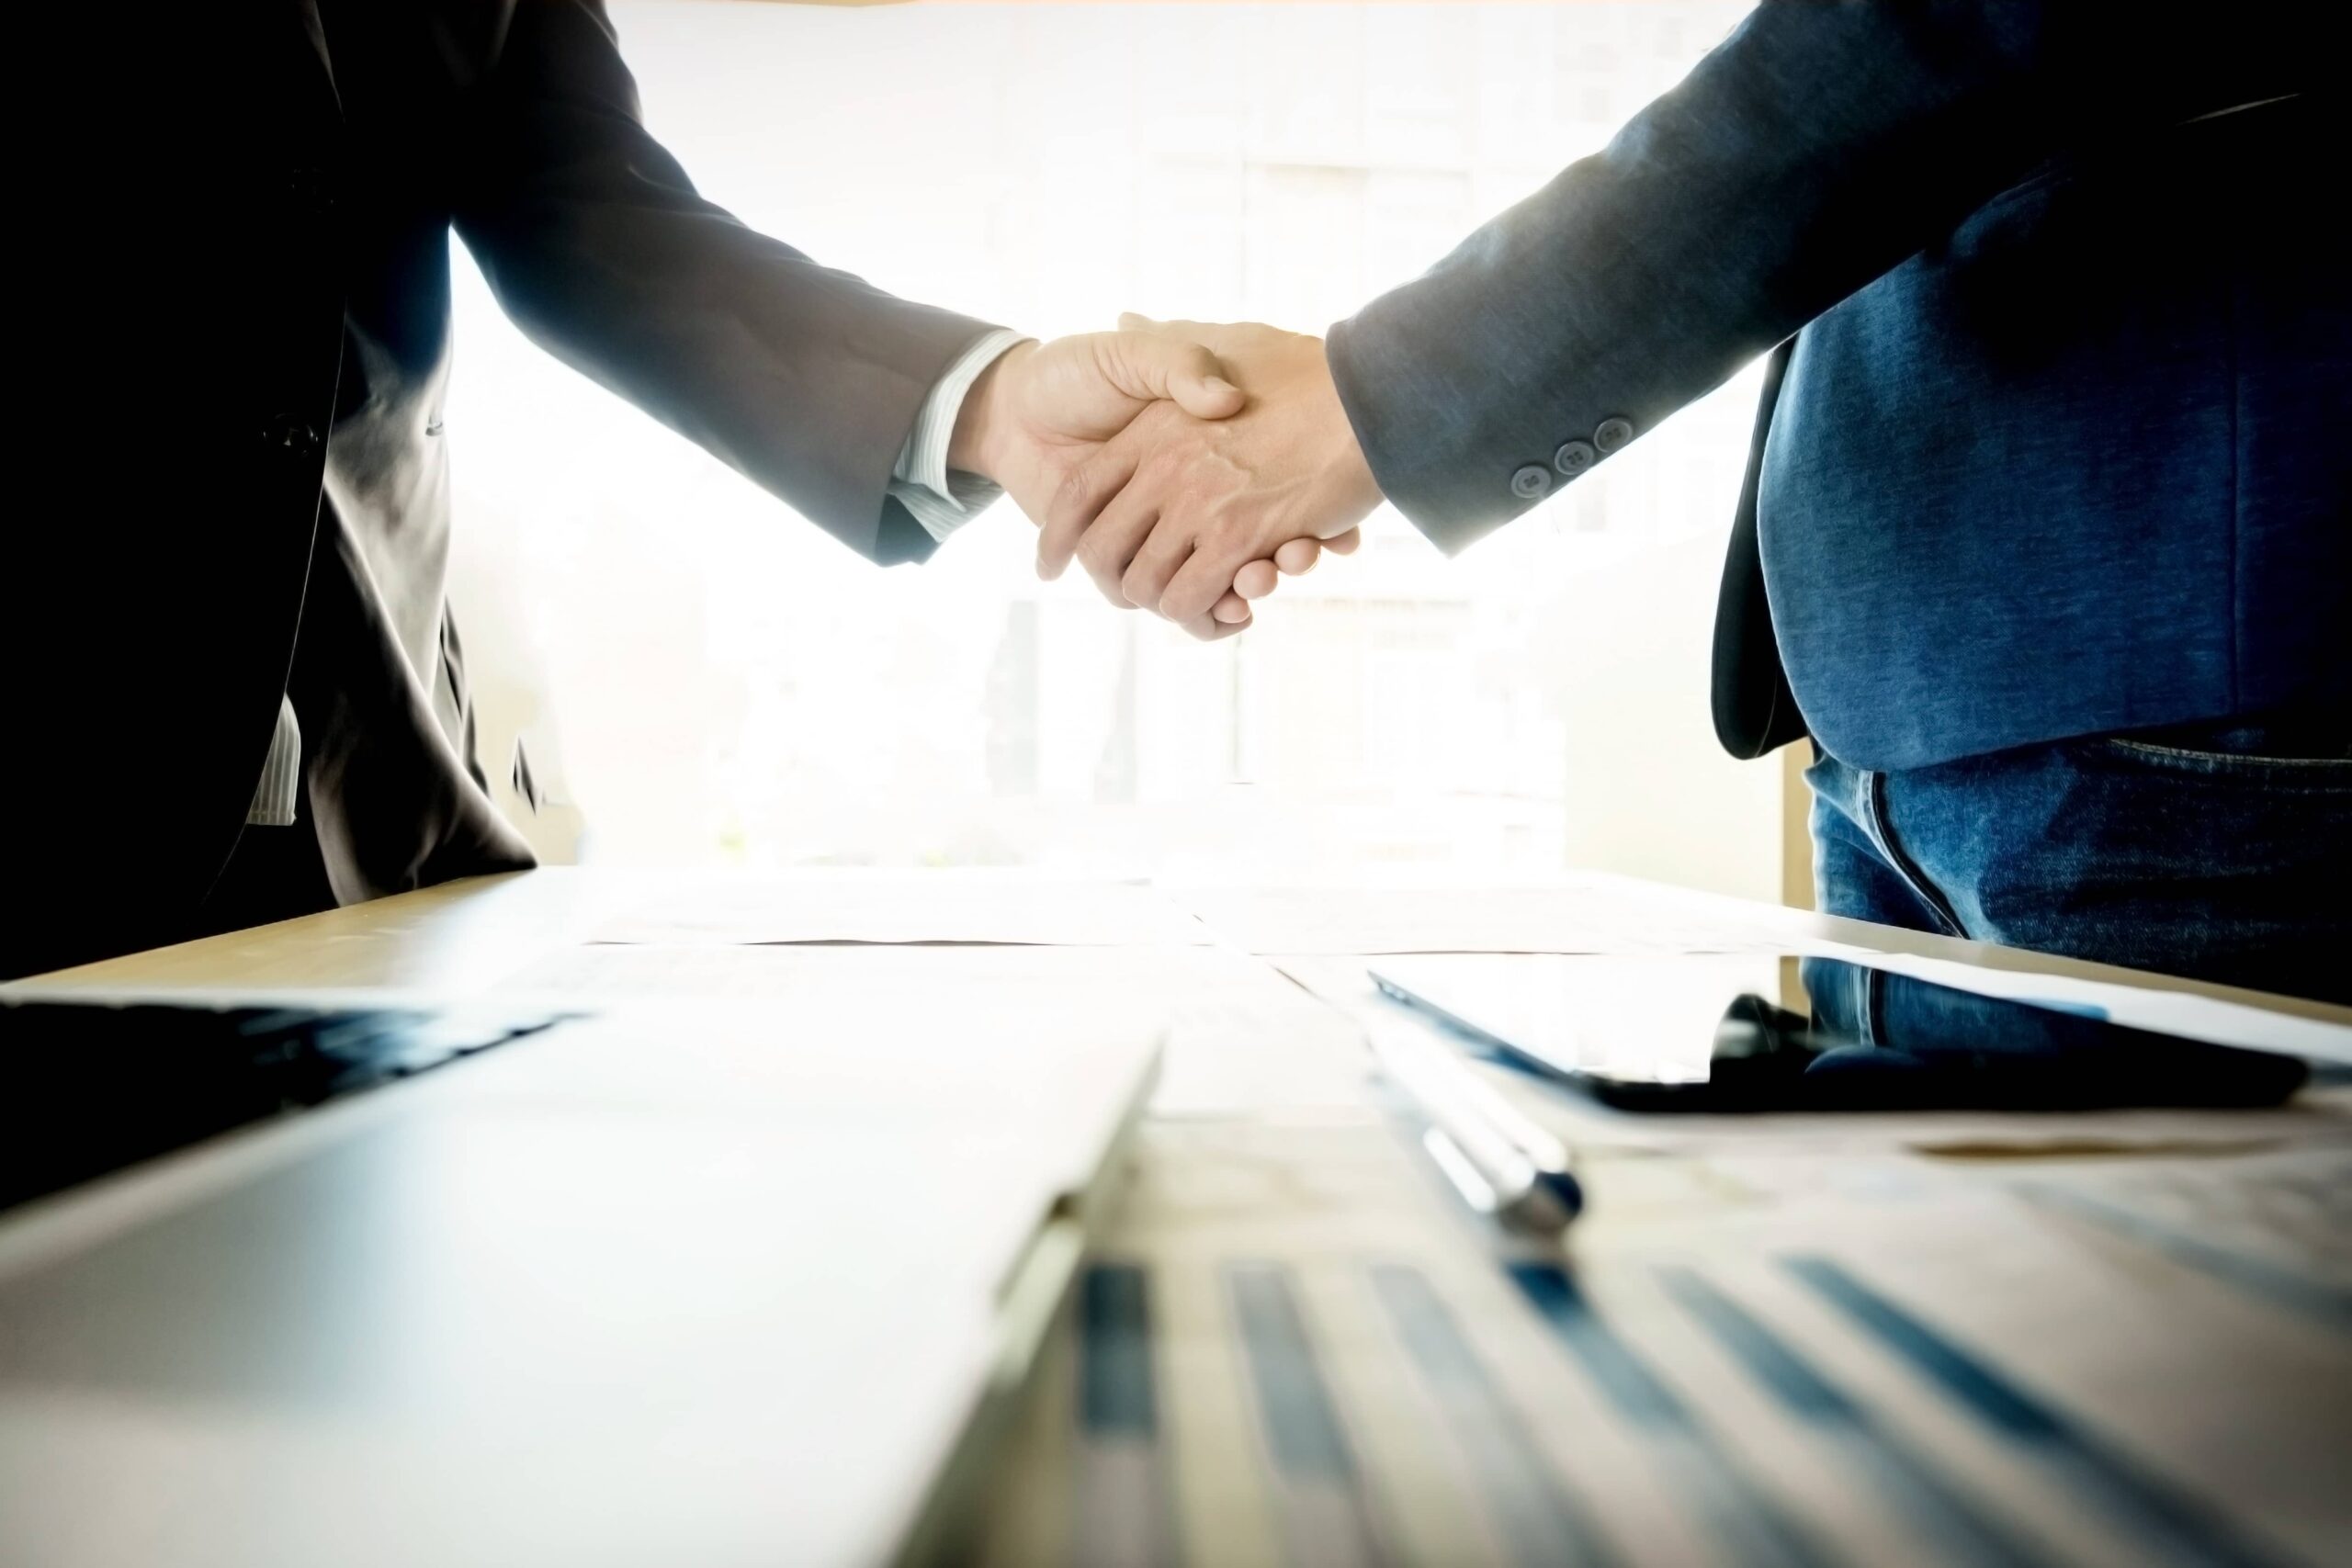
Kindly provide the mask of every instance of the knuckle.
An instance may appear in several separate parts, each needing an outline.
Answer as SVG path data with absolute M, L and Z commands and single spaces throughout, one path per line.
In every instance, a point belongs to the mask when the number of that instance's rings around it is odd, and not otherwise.
M 1081 521 L 1084 503 L 1092 488 L 1091 465 L 1081 462 L 1069 469 L 1056 487 L 1047 507 L 1048 525 L 1065 529 L 1077 526 Z
M 1255 531 L 1249 519 L 1238 513 L 1228 512 L 1215 517 L 1205 531 L 1205 539 L 1219 553 L 1254 553 Z

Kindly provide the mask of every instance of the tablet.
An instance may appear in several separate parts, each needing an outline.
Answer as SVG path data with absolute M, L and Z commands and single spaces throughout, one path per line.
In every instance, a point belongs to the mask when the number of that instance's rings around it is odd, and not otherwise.
M 2120 1026 L 2086 1012 L 1996 998 L 1842 959 L 1812 956 L 1447 954 L 1383 960 L 1371 973 L 1381 991 L 1509 1060 L 1626 1110 L 1719 1111 L 1969 1109 L 2073 1111 L 2136 1107 L 2244 1107 L 2279 1104 L 2301 1088 L 2311 1071 L 2301 1058 Z

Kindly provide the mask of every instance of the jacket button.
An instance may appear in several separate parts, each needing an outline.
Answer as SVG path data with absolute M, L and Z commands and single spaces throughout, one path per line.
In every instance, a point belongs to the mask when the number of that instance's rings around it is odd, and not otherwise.
M 1611 454 L 1626 446 L 1634 437 L 1634 428 L 1631 421 L 1622 416 L 1615 416 L 1604 420 L 1596 427 L 1591 443 L 1601 455 Z
M 1554 457 L 1554 465 L 1560 474 L 1572 478 L 1581 474 L 1590 468 L 1597 459 L 1598 455 L 1592 444 L 1578 440 L 1571 440 L 1558 446 Z
M 334 204 L 334 180 L 328 171 L 318 166 L 305 165 L 290 170 L 287 177 L 287 192 L 289 200 L 298 210 L 311 215 L 322 215 L 332 209 Z
M 1551 471 L 1540 464 L 1530 464 L 1516 470 L 1511 479 L 1511 488 L 1515 495 L 1525 500 L 1536 500 L 1547 494 L 1553 483 Z
M 268 421 L 263 428 L 262 436 L 265 445 L 299 457 L 307 457 L 316 452 L 320 444 L 318 433 L 312 426 L 290 414 L 281 414 Z

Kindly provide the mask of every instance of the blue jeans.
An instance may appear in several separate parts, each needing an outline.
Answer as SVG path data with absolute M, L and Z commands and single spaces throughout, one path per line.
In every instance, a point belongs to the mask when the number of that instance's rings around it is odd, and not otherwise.
M 1893 773 L 1860 771 L 1823 753 L 1809 770 L 1816 896 L 1824 912 L 2329 1001 L 2352 1002 L 2352 718 L 2330 727 L 2227 724 L 2135 736 L 2079 739 Z

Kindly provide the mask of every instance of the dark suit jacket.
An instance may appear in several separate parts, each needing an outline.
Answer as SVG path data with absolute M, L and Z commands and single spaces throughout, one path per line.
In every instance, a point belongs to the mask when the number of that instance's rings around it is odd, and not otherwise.
M 1345 404 L 1386 495 L 1443 548 L 1459 549 L 1536 502 L 1778 344 L 1719 611 L 1715 716 L 1725 745 L 1747 756 L 1805 732 L 1856 766 L 1912 767 L 2038 741 L 2279 710 L 2352 711 L 2352 255 L 2331 181 L 2347 149 L 2338 7 L 2254 1 L 2229 10 L 2033 3 L 1768 4 L 1602 151 L 1476 234 L 1431 272 L 1332 329 L 1329 355 Z
M 894 299 L 746 228 L 705 200 L 639 122 L 634 89 L 597 0 L 264 0 L 230 6 L 35 7 L 22 55 L 47 76 L 40 141 L 18 148 L 18 222 L 38 281 L 22 292 L 11 357 L 45 412 L 17 449 L 22 505 L 41 474 L 55 486 L 10 529 L 7 683 L 13 698 L 6 974 L 166 939 L 187 930 L 237 842 L 283 693 L 290 689 L 303 730 L 308 798 L 334 894 L 345 900 L 528 862 L 471 771 L 464 673 L 440 592 L 450 521 L 441 405 L 450 369 L 448 236 L 455 228 L 518 323 L 547 348 L 713 451 L 859 551 L 883 562 L 922 557 L 931 539 L 885 492 L 897 455 L 932 384 L 985 324 Z

